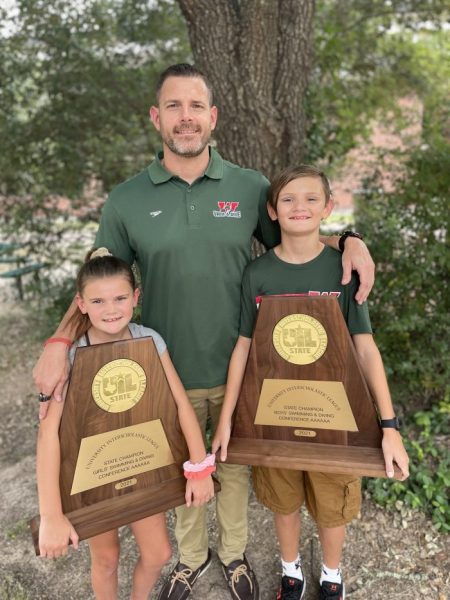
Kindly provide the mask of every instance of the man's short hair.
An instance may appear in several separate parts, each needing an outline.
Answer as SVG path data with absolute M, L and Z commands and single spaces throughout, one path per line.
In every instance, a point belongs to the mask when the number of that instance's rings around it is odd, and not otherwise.
M 156 87 L 156 99 L 158 104 L 159 102 L 161 89 L 166 79 L 170 77 L 193 77 L 202 79 L 207 87 L 209 95 L 209 100 L 211 107 L 213 104 L 213 92 L 211 83 L 205 74 L 195 66 L 188 63 L 178 63 L 170 66 L 160 74 Z

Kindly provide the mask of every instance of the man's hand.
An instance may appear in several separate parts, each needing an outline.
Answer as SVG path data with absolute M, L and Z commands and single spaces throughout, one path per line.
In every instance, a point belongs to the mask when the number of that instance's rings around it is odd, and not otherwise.
M 62 401 L 63 397 L 64 388 L 69 376 L 70 368 L 68 357 L 68 349 L 66 344 L 58 342 L 46 345 L 43 351 L 33 370 L 33 379 L 38 392 L 42 393 L 58 401 Z M 39 412 L 39 419 L 44 419 L 47 413 L 48 407 L 48 401 L 40 403 Z
M 351 237 L 347 237 L 345 241 L 344 251 L 342 255 L 343 276 L 341 283 L 344 285 L 350 283 L 352 270 L 357 270 L 360 281 L 360 286 L 354 299 L 361 305 L 367 298 L 374 284 L 375 272 L 375 265 L 368 249 L 364 242 L 357 238 Z

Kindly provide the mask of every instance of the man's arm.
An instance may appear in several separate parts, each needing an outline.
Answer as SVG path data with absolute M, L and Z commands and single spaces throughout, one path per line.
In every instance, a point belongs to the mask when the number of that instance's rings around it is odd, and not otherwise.
M 362 240 L 352 237 L 347 237 L 345 240 L 344 251 L 342 255 L 342 260 L 343 274 L 341 282 L 344 286 L 350 282 L 352 270 L 356 270 L 358 274 L 360 282 L 355 298 L 358 304 L 362 304 L 368 297 L 373 286 L 375 277 L 375 264 L 366 245 Z M 340 236 L 321 236 L 320 241 L 329 246 L 339 250 L 339 242 Z
M 58 401 L 62 401 L 63 395 L 63 388 L 68 379 L 70 369 L 68 357 L 68 346 L 62 342 L 55 342 L 46 345 L 43 350 L 33 370 L 33 377 L 35 385 L 38 391 L 50 397 L 51 396 Z M 53 337 L 59 338 L 74 339 L 75 333 L 73 326 L 70 323 L 70 319 L 78 308 L 74 299 L 55 332 Z M 49 402 L 41 402 L 39 410 L 39 419 L 44 419 L 47 413 Z

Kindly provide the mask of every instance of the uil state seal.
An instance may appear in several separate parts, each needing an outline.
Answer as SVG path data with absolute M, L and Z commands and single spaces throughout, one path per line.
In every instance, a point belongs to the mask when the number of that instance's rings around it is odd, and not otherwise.
M 299 365 L 306 365 L 316 362 L 324 353 L 327 347 L 328 341 L 326 331 L 320 322 L 311 316 L 304 314 L 291 314 L 280 320 L 276 325 L 273 331 L 273 343 L 274 347 L 280 356 L 287 361 Z
M 116 413 L 125 411 L 136 405 L 142 397 L 145 391 L 147 382 L 144 369 L 136 362 L 130 359 L 118 359 L 109 362 L 100 369 L 95 376 L 92 385 L 92 395 L 97 405 L 102 409 L 108 412 Z

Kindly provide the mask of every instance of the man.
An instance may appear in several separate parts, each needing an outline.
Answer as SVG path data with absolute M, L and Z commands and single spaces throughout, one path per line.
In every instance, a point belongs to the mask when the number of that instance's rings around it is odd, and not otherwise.
M 208 143 L 217 121 L 217 109 L 213 104 L 211 87 L 205 76 L 192 65 L 182 64 L 170 67 L 161 75 L 157 88 L 157 104 L 150 109 L 150 119 L 162 137 L 163 149 L 147 169 L 114 189 L 105 204 L 96 241 L 96 246 L 106 246 L 113 254 L 131 263 L 135 260 L 141 272 L 143 291 L 142 320 L 144 325 L 150 325 L 164 337 L 175 365 L 204 430 L 208 414 L 215 429 L 223 400 L 228 362 L 238 334 L 241 278 L 249 259 L 252 233 L 268 246 L 276 245 L 279 237 L 266 212 L 267 179 L 255 171 L 240 168 L 224 160 Z M 222 489 L 217 498 L 218 554 L 234 600 L 255 600 L 260 597 L 257 580 L 244 555 L 247 538 L 248 471 L 245 466 L 219 464 L 217 473 Z M 208 545 L 205 509 L 177 508 L 176 534 L 181 558 L 159 594 L 159 600 L 183 600 L 188 597 L 196 580 L 209 566 L 212 557 Z M 48 344 L 35 368 L 35 382 L 44 397 L 53 394 L 58 400 L 66 377 L 64 342 Z M 359 270 L 362 283 L 357 298 L 360 302 L 365 300 L 373 282 L 373 264 L 365 246 L 358 239 L 346 239 L 345 279 L 349 280 L 352 268 Z M 66 315 L 55 336 L 59 338 L 72 338 Z M 337 238 L 326 238 L 327 243 L 337 247 Z

